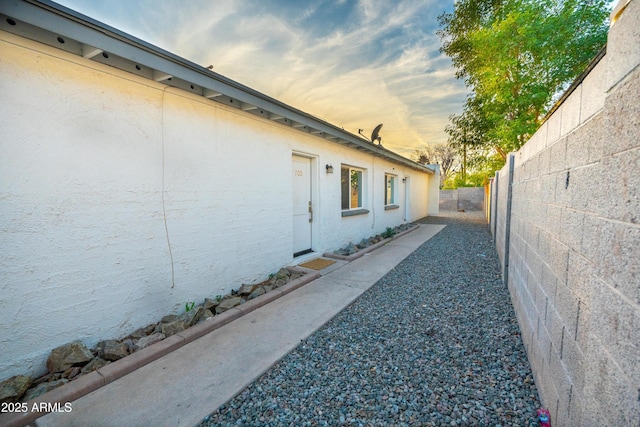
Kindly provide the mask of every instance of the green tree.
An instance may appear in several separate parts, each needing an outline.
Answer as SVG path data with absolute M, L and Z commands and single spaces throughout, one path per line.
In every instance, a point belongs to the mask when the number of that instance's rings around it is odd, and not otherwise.
M 455 3 L 454 11 L 440 16 L 441 51 L 450 56 L 457 70 L 456 75 L 471 89 L 462 113 L 451 117 L 451 123 L 446 130 L 449 135 L 449 142 L 460 151 L 469 148 L 476 153 L 497 154 L 504 160 L 507 154 L 521 147 L 537 129 L 545 115 L 557 98 L 586 67 L 606 42 L 609 0 L 460 0 Z

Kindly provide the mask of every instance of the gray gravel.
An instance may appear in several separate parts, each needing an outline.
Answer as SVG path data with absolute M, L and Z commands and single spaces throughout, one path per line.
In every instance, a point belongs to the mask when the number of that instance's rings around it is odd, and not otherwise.
M 418 222 L 447 224 L 446 228 L 424 244 L 337 316 L 303 342 L 240 394 L 204 419 L 200 425 L 285 426 L 345 425 L 368 426 L 536 426 L 535 411 L 540 404 L 507 289 L 501 282 L 498 261 L 487 226 L 480 213 L 443 212 L 441 217 L 429 217 Z

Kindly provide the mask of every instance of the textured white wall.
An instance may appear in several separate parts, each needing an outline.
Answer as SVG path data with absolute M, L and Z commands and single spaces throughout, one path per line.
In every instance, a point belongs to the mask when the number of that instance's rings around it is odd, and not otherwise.
M 340 145 L 328 143 L 313 137 L 294 135 L 295 142 L 291 143 L 290 150 L 317 158 L 318 167 L 317 175 L 319 196 L 315 201 L 319 204 L 315 208 L 319 231 L 318 241 L 314 241 L 314 250 L 333 250 L 352 242 L 356 243 L 362 239 L 404 222 L 405 199 L 403 178 L 408 176 L 411 181 L 411 210 L 411 221 L 427 216 L 427 207 L 428 185 L 435 175 L 429 175 L 387 161 Z M 341 216 L 340 168 L 342 164 L 353 166 L 365 170 L 365 208 L 369 210 L 369 214 L 346 217 Z M 385 173 L 398 175 L 397 192 L 399 209 L 384 210 Z M 326 174 L 325 164 L 331 164 L 334 168 L 334 174 Z
M 213 102 L 7 33 L 0 32 L 0 201 L 0 380 L 19 373 L 39 373 L 50 349 L 78 338 L 90 346 L 103 339 L 117 338 L 157 320 L 164 314 L 180 311 L 186 301 L 198 301 L 265 278 L 280 267 L 292 263 L 292 222 L 291 157 L 294 152 L 312 157 L 315 220 L 313 249 L 320 253 L 369 236 L 404 221 L 402 177 L 411 177 L 411 221 L 426 216 L 430 176 Z M 340 163 L 347 163 L 367 169 L 369 215 L 342 218 L 340 208 Z M 384 172 L 398 174 L 399 209 L 384 211 Z M 334 165 L 334 174 L 325 174 L 326 163 Z

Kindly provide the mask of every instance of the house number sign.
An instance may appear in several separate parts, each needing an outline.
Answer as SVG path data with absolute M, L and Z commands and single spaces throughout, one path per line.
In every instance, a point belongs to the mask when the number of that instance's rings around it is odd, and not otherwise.
M 295 175 L 296 176 L 303 176 L 303 171 L 301 170 L 296 170 L 294 171 Z

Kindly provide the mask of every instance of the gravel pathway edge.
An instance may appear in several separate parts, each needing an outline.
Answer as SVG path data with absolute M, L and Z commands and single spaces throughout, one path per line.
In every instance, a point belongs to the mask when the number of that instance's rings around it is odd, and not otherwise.
M 356 300 L 277 363 L 254 383 L 202 421 L 201 426 L 235 425 L 252 426 L 327 425 L 398 426 L 536 426 L 535 410 L 540 404 L 507 288 L 502 284 L 498 262 L 487 226 L 481 213 L 448 212 L 436 217 L 429 217 L 417 222 L 431 224 L 447 224 L 446 228 L 421 246 Z

